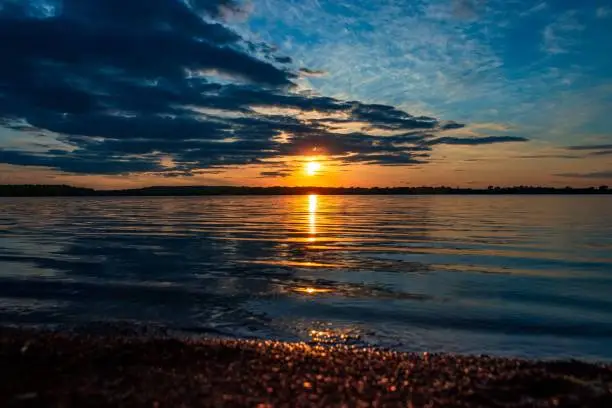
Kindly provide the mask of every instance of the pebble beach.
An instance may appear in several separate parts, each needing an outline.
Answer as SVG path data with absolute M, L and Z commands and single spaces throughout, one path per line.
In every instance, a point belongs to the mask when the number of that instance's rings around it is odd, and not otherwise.
M 176 337 L 42 331 L 5 328 L 0 331 L 0 407 L 349 407 L 612 407 L 612 365 L 569 361 L 539 361 L 483 356 L 465 356 L 445 354 L 407 353 L 370 348 L 267 341 L 212 339 L 185 339 Z

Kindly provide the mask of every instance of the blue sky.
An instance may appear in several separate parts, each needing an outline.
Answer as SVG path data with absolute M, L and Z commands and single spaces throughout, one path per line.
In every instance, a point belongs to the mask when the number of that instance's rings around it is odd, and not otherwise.
M 612 1 L 449 0 L 379 0 L 375 1 L 279 0 L 0 0 L 0 40 L 4 55 L 0 76 L 0 182 L 58 182 L 105 187 L 158 184 L 349 185 L 390 185 L 441 184 L 479 186 L 502 184 L 596 185 L 612 182 L 612 47 Z M 306 177 L 303 170 L 307 161 L 320 161 L 322 170 L 314 177 Z
M 245 32 L 274 45 L 301 65 L 326 72 L 323 76 L 305 79 L 306 86 L 328 95 L 396 105 L 408 110 L 470 122 L 493 122 L 511 125 L 514 131 L 536 133 L 538 138 L 560 143 L 575 143 L 608 136 L 612 119 L 609 114 L 612 77 L 612 51 L 607 43 L 612 39 L 612 7 L 610 2 L 461 0 L 449 1 L 387 1 L 266 0 L 253 2 L 253 13 L 244 23 Z

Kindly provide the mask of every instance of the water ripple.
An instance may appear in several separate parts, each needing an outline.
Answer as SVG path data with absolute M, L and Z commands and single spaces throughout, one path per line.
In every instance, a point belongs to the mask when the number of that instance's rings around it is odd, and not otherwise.
M 601 196 L 535 197 L 405 196 L 296 196 L 292 197 L 76 198 L 0 199 L 0 323 L 44 325 L 142 324 L 210 335 L 274 338 L 328 343 L 371 344 L 408 350 L 446 351 L 546 357 L 612 358 L 612 300 L 612 197 Z

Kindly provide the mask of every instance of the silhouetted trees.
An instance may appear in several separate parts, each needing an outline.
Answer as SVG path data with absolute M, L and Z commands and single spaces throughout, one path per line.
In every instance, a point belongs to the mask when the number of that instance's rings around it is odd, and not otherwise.
M 482 195 L 529 194 L 612 194 L 612 190 L 606 186 L 583 188 L 574 188 L 570 187 L 560 188 L 524 186 L 508 187 L 490 186 L 486 189 L 454 188 L 445 186 L 433 187 L 395 187 L 391 188 L 383 187 L 366 188 L 356 187 L 272 187 L 220 186 L 182 186 L 178 187 L 162 186 L 123 190 L 98 190 L 61 185 L 0 185 L 0 196 L 8 197 L 65 196 L 197 196 L 220 195 L 303 195 L 310 194 L 333 195 L 432 195 L 439 194 L 448 195 L 459 194 Z
M 13 196 L 17 197 L 24 196 L 90 196 L 99 194 L 95 190 L 86 188 L 81 188 L 64 185 L 0 185 L 0 196 L 8 197 Z

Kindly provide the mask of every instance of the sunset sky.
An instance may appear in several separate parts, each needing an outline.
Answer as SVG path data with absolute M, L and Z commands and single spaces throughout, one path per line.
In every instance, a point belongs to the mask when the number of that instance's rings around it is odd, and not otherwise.
M 0 183 L 62 183 L 99 188 L 133 187 L 151 185 L 252 185 L 383 186 L 440 185 L 475 187 L 514 185 L 595 186 L 612 183 L 612 0 L 587 1 L 461 0 L 0 0 Z

